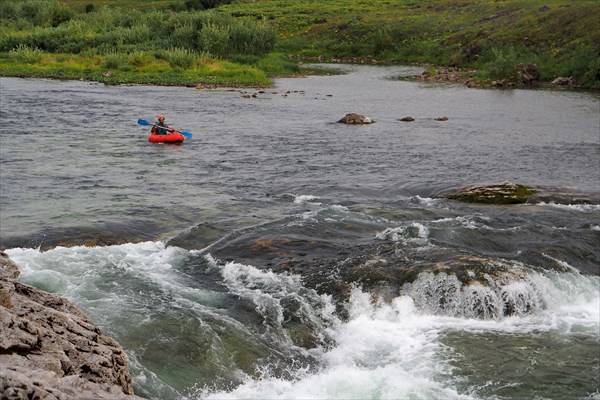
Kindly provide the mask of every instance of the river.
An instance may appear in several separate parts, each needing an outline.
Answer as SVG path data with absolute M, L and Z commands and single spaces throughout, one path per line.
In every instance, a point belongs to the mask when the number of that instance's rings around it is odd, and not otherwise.
M 278 80 L 267 89 L 210 89 L 143 86 L 108 86 L 90 82 L 0 78 L 0 245 L 21 268 L 20 281 L 66 297 L 85 311 L 101 329 L 121 343 L 129 356 L 135 394 L 152 399 L 577 399 L 600 398 L 600 97 L 597 93 L 556 90 L 484 90 L 403 80 L 421 71 L 414 67 L 323 65 L 343 73 Z M 475 184 L 494 184 L 506 181 L 533 186 L 542 194 L 526 205 L 468 205 L 443 198 L 447 191 Z M 181 145 L 150 144 L 147 140 L 148 128 L 136 124 L 139 117 L 153 122 L 160 113 L 169 125 L 194 134 Z M 369 125 L 347 125 L 336 122 L 348 112 L 362 113 L 377 121 Z M 413 123 L 399 120 L 412 115 Z

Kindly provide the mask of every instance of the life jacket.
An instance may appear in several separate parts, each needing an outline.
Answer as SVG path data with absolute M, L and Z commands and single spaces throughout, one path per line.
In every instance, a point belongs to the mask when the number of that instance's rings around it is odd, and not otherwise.
M 161 125 L 158 121 L 153 127 L 151 131 L 152 134 L 168 134 L 169 132 L 170 127 L 167 125 Z

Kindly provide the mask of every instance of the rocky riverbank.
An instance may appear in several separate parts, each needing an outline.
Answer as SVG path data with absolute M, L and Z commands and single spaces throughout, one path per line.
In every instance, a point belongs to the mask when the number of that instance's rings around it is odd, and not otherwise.
M 20 273 L 17 266 L 4 252 L 0 252 L 0 397 L 7 400 L 26 399 L 76 400 L 83 399 L 137 400 L 142 398 L 134 395 L 128 368 L 128 359 L 122 347 L 113 339 L 103 334 L 81 310 L 63 298 L 15 281 Z

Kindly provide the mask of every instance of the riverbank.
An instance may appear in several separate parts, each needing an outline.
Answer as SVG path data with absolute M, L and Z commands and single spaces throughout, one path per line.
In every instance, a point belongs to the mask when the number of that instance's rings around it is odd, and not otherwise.
M 590 0 L 573 3 L 566 0 L 485 2 L 470 0 L 459 3 L 445 0 L 415 5 L 410 1 L 364 3 L 327 0 L 317 4 L 278 0 L 243 1 L 219 6 L 216 10 L 186 10 L 177 2 L 169 0 L 152 2 L 152 6 L 134 7 L 135 1 L 119 2 L 90 1 L 85 9 L 48 0 L 27 11 L 20 2 L 8 1 L 0 5 L 0 17 L 4 30 L 0 38 L 0 76 L 87 80 L 111 84 L 147 84 L 171 86 L 269 87 L 275 77 L 287 77 L 300 75 L 299 60 L 369 64 L 421 64 L 432 65 L 420 80 L 461 82 L 473 87 L 525 87 L 554 82 L 563 87 L 600 89 L 599 27 L 595 16 L 600 13 L 600 3 Z

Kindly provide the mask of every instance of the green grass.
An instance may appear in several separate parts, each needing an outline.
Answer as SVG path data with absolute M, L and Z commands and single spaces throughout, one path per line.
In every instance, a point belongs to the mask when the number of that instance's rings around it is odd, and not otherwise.
M 587 87 L 600 88 L 600 24 L 598 18 L 600 14 L 600 2 L 596 0 L 517 0 L 380 0 L 376 1 L 356 0 L 242 0 L 236 3 L 220 7 L 236 16 L 243 16 L 267 21 L 275 26 L 278 33 L 277 51 L 299 55 L 312 56 L 359 58 L 371 58 L 382 61 L 430 63 L 440 65 L 480 69 L 479 79 L 512 78 L 519 63 L 534 63 L 539 67 L 541 79 L 548 80 L 558 76 L 574 76 Z
M 183 0 L 70 0 L 66 1 L 6 0 L 0 4 L 0 75 L 13 74 L 20 70 L 38 74 L 62 69 L 57 61 L 48 66 L 31 61 L 55 54 L 68 54 L 100 58 L 97 64 L 83 68 L 87 75 L 101 76 L 109 68 L 121 81 L 151 79 L 149 83 L 178 84 L 195 79 L 207 83 L 231 81 L 233 85 L 269 83 L 269 77 L 299 74 L 298 65 L 285 56 L 320 57 L 325 60 L 340 58 L 350 61 L 365 59 L 398 63 L 420 63 L 478 69 L 477 79 L 482 81 L 496 79 L 517 80 L 517 66 L 524 63 L 537 64 L 541 81 L 548 81 L 558 76 L 572 76 L 585 87 L 600 89 L 600 0 L 328 0 L 241 0 L 219 7 L 217 11 L 182 12 Z M 198 65 L 208 61 L 220 65 L 219 74 L 206 73 Z M 25 17 L 17 12 L 24 3 L 32 10 L 37 3 L 48 5 Z M 66 76 L 77 70 L 75 65 L 64 65 Z

